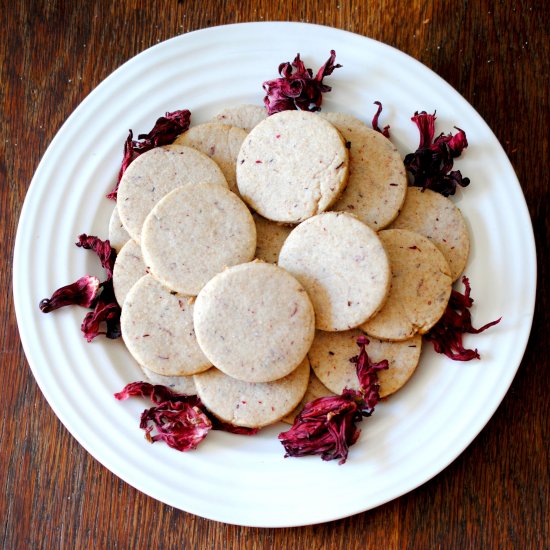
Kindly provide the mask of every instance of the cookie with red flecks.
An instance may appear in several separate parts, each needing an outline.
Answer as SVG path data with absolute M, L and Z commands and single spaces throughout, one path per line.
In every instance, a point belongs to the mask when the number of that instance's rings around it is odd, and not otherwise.
M 424 334 L 440 319 L 444 312 L 450 296 L 452 283 L 451 272 L 447 261 L 438 248 L 427 238 L 417 233 L 402 229 L 389 229 L 378 232 L 378 235 L 388 255 L 392 272 L 391 287 L 386 302 L 377 314 L 360 326 L 369 335 L 384 340 L 405 340 L 417 333 Z
M 304 359 L 314 337 L 314 312 L 310 299 L 301 284 L 285 270 L 275 265 L 257 261 L 230 267 L 217 275 L 206 284 L 197 297 L 194 309 L 194 326 L 200 347 L 213 364 L 227 375 L 248 382 L 269 382 L 289 375 Z
M 242 104 L 225 108 L 221 112 L 217 114 L 214 120 L 223 124 L 226 124 L 244 129 L 246 132 L 250 132 L 254 127 L 267 117 L 267 111 L 264 105 L 262 106 L 250 104 Z
M 193 324 L 193 301 L 188 297 L 172 292 L 150 275 L 145 275 L 129 291 L 124 302 L 121 317 L 121 329 L 123 340 L 134 359 L 142 366 L 160 375 L 169 376 L 191 375 L 209 369 L 212 365 L 203 353 L 198 345 Z
M 390 285 L 390 271 L 388 259 L 385 249 L 376 232 L 350 214 L 339 212 L 327 212 L 311 218 L 297 226 L 286 239 L 279 256 L 279 265 L 287 270 L 299 280 L 309 294 L 315 310 L 316 326 L 319 330 L 334 331 L 346 330 L 356 327 L 376 314 L 384 304 Z
M 330 123 L 313 113 L 305 111 L 283 111 L 270 116 L 255 127 L 244 140 L 237 161 L 237 184 L 243 200 L 254 210 L 264 217 L 273 221 L 285 223 L 297 223 L 326 210 L 336 201 L 347 184 L 348 176 L 348 151 L 341 135 Z
M 324 113 L 319 114 L 335 126 L 349 145 L 350 169 L 348 185 L 338 200 L 330 209 L 352 213 L 376 231 L 383 229 L 397 216 L 407 193 L 407 180 L 405 168 L 399 152 L 389 139 L 352 115 L 341 113 Z
M 238 196 L 222 186 L 212 183 L 202 183 L 179 187 L 164 197 L 153 209 L 143 224 L 141 248 L 145 263 L 151 274 L 173 291 L 192 296 L 197 295 L 201 289 L 213 276 L 222 271 L 225 267 L 247 262 L 253 259 L 256 247 L 256 231 L 254 221 L 248 209 Z
M 260 383 L 246 382 L 233 378 L 214 368 L 193 377 L 197 389 L 197 393 L 204 405 L 216 416 L 221 420 L 237 426 L 253 428 L 258 428 L 275 423 L 295 408 L 302 398 L 307 388 L 310 370 L 309 363 L 306 357 L 291 373 L 282 378 L 269 382 Z
M 236 181 L 236 168 L 237 156 L 243 141 L 247 137 L 247 132 L 241 128 L 217 122 L 211 122 L 192 127 L 177 138 L 174 143 L 177 144 L 191 147 L 205 154 L 214 161 L 221 169 L 228 183 L 230 191 L 238 192 Z
M 453 281 L 457 280 L 463 271 L 469 255 L 470 241 L 467 227 L 461 212 L 450 199 L 429 189 L 422 189 L 418 187 L 410 187 L 400 213 L 390 226 L 391 229 L 405 229 L 417 232 L 425 236 L 443 253 L 449 264 Z
M 143 276 L 147 273 L 140 246 L 131 238 L 121 249 L 117 255 L 113 271 L 113 287 L 116 299 L 119 305 L 123 305 L 125 299 L 127 294 L 134 284 Z
M 221 170 L 216 163 L 203 153 L 192 148 L 174 144 L 166 146 L 157 147 L 141 155 L 133 161 L 123 174 L 118 188 L 117 205 L 118 212 L 125 229 L 136 242 L 140 243 L 142 226 L 145 219 L 156 204 L 167 194 L 178 187 L 205 182 L 209 182 L 227 188 L 228 184 Z

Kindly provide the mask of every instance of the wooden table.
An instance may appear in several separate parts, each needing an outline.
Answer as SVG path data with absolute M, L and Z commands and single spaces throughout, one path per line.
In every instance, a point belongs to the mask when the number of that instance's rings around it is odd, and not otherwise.
M 21 0 L 2 3 L 2 37 L 0 41 L 2 118 L 0 147 L 1 199 L 0 241 L 5 261 L 0 274 L 2 381 L 0 440 L 0 544 L 5 548 L 332 548 L 549 548 L 549 379 L 548 340 L 550 336 L 548 284 L 549 213 L 549 11 L 543 2 L 438 1 L 432 2 L 387 0 L 372 2 L 319 1 L 257 2 L 159 0 L 150 2 L 133 0 L 64 2 L 60 0 Z M 324 24 L 362 34 L 399 48 L 427 65 L 455 87 L 477 110 L 495 132 L 516 169 L 528 203 L 538 243 L 539 281 L 537 308 L 530 343 L 512 387 L 489 424 L 461 456 L 435 478 L 405 496 L 354 517 L 316 526 L 288 529 L 242 528 L 206 520 L 161 504 L 125 484 L 87 454 L 60 423 L 39 391 L 21 349 L 12 301 L 11 260 L 18 217 L 29 183 L 44 151 L 65 119 L 93 88 L 121 64 L 144 49 L 176 35 L 214 25 L 253 21 L 286 20 Z

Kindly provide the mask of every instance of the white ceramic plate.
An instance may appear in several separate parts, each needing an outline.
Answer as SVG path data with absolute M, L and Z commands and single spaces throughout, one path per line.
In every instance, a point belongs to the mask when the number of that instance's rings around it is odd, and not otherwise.
M 35 174 L 21 214 L 14 256 L 14 291 L 17 316 L 24 348 L 37 382 L 56 414 L 79 442 L 106 467 L 133 486 L 159 500 L 186 511 L 223 522 L 254 526 L 293 526 L 328 521 L 367 510 L 406 493 L 436 475 L 463 451 L 490 419 L 508 389 L 520 363 L 532 324 L 536 278 L 535 250 L 531 224 L 521 189 L 508 159 L 488 126 L 462 97 L 429 69 L 397 50 L 364 37 L 329 28 L 295 23 L 255 23 L 206 29 L 180 36 L 147 50 L 118 69 L 89 95 L 70 117 L 53 140 Z M 48 315 L 40 314 L 37 303 L 55 289 L 87 273 L 103 275 L 94 254 L 73 246 L 78 235 L 84 232 L 105 238 L 113 203 L 104 197 L 116 178 L 128 128 L 137 133 L 149 131 L 157 117 L 167 111 L 190 108 L 194 123 L 205 121 L 227 105 L 263 102 L 262 81 L 276 77 L 278 65 L 300 52 L 308 67 L 316 69 L 326 60 L 332 47 L 343 66 L 325 81 L 334 88 L 325 98 L 324 110 L 344 110 L 370 122 L 378 99 L 385 105 L 381 125 L 390 124 L 392 138 L 403 154 L 416 149 L 419 133 L 409 117 L 417 110 L 438 111 L 437 131 L 450 132 L 456 124 L 466 131 L 470 146 L 454 166 L 471 178 L 472 184 L 454 199 L 466 215 L 474 242 L 467 268 L 476 302 L 472 312 L 477 326 L 503 315 L 502 323 L 483 334 L 468 338 L 466 344 L 479 349 L 483 359 L 461 365 L 425 349 L 420 366 L 412 381 L 398 394 L 378 406 L 375 415 L 361 424 L 362 434 L 345 465 L 322 462 L 319 458 L 285 459 L 277 435 L 285 426 L 274 426 L 251 438 L 213 431 L 195 452 L 179 453 L 162 444 L 147 445 L 137 422 L 146 402 L 138 399 L 118 403 L 112 396 L 127 383 L 142 378 L 121 343 L 100 338 L 87 345 L 79 329 L 85 310 L 73 306 Z

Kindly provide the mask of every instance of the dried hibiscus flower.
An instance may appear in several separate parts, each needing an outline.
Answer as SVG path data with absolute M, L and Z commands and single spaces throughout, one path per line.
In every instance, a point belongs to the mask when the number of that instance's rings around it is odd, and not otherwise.
M 150 399 L 153 403 L 158 404 L 168 401 L 184 401 L 194 406 L 200 405 L 200 401 L 198 397 L 184 394 L 179 394 L 164 385 L 147 383 L 141 381 L 127 384 L 122 391 L 115 394 L 115 397 L 119 400 L 125 400 L 131 397 L 142 397 Z
M 188 110 L 177 110 L 165 113 L 165 116 L 158 118 L 152 130 L 146 134 L 139 134 L 138 138 L 142 142 L 136 142 L 133 149 L 142 152 L 160 146 L 172 143 L 178 136 L 189 128 L 192 113 Z
M 466 187 L 470 182 L 469 178 L 463 177 L 460 171 L 452 170 L 455 157 L 459 157 L 468 144 L 465 132 L 457 127 L 458 132 L 454 135 L 450 134 L 441 134 L 434 139 L 436 115 L 424 112 L 417 113 L 410 119 L 419 127 L 420 141 L 418 149 L 413 153 L 406 155 L 404 162 L 406 168 L 413 177 L 413 185 L 438 192 L 445 196 L 454 195 L 456 190 L 457 186 Z
M 85 307 L 91 307 L 95 300 L 99 292 L 100 286 L 100 282 L 98 278 L 93 276 L 85 275 L 73 283 L 60 288 L 54 292 L 50 298 L 46 298 L 40 301 L 39 307 L 42 312 L 47 313 L 68 305 L 79 305 Z
M 347 460 L 349 447 L 357 441 L 360 431 L 355 424 L 362 419 L 362 408 L 363 402 L 361 394 L 353 390 L 345 389 L 341 395 L 324 397 L 319 398 L 307 404 L 296 418 L 292 427 L 278 436 L 286 451 L 285 456 L 298 457 L 309 455 L 320 455 L 323 460 L 339 459 L 341 465 Z
M 100 260 L 102 266 L 106 271 L 108 281 L 112 278 L 113 271 L 116 258 L 116 252 L 110 245 L 110 241 L 106 240 L 104 241 L 95 236 L 89 236 L 85 234 L 81 234 L 77 243 L 76 246 L 86 249 L 94 251 Z
M 117 252 L 110 246 L 109 240 L 103 241 L 97 237 L 81 234 L 76 244 L 80 248 L 92 250 L 96 253 L 106 273 L 106 280 L 100 283 L 98 278 L 88 275 L 82 277 L 72 284 L 62 287 L 54 292 L 51 297 L 41 300 L 39 307 L 42 312 L 47 313 L 64 306 L 71 305 L 78 305 L 93 309 L 84 318 L 81 329 L 89 343 L 99 334 L 103 334 L 110 338 L 118 338 L 120 334 L 120 316 L 121 310 L 115 298 L 112 282 L 112 275 Z M 106 331 L 100 331 L 100 327 L 103 322 L 106 326 Z
M 356 364 L 356 370 L 366 407 L 364 411 L 364 416 L 370 416 L 374 410 L 375 406 L 380 400 L 378 378 L 378 371 L 388 369 L 389 365 L 388 360 L 383 360 L 377 363 L 372 362 L 366 351 L 366 347 L 369 343 L 367 336 L 361 336 L 356 340 L 360 350 L 358 355 L 350 359 L 351 362 Z
M 292 63 L 286 62 L 279 65 L 279 73 L 281 77 L 276 79 L 263 82 L 263 88 L 266 93 L 264 100 L 268 115 L 287 110 L 294 110 L 319 111 L 322 101 L 322 94 L 331 91 L 331 87 L 323 83 L 323 77 L 331 75 L 336 68 L 340 68 L 341 64 L 334 64 L 336 55 L 335 51 L 331 49 L 330 56 L 314 77 L 312 69 L 306 68 L 298 53 Z
M 134 382 L 129 384 L 120 392 L 115 394 L 115 399 L 124 400 L 135 396 L 149 398 L 155 405 L 142 413 L 140 421 L 140 428 L 144 430 L 146 439 L 150 442 L 163 441 L 173 448 L 183 452 L 195 449 L 199 443 L 203 440 L 211 429 L 226 431 L 237 434 L 252 435 L 257 433 L 258 429 L 244 428 L 222 422 L 215 418 L 204 406 L 198 396 L 193 395 L 179 394 L 162 385 L 155 385 L 145 382 Z M 153 430 L 157 431 L 152 435 Z
M 356 425 L 363 417 L 371 415 L 380 398 L 377 371 L 389 367 L 386 360 L 374 364 L 367 355 L 366 348 L 369 342 L 366 337 L 361 337 L 357 341 L 361 353 L 349 360 L 355 363 L 361 387 L 359 391 L 345 388 L 341 395 L 322 397 L 306 404 L 295 420 L 292 427 L 278 436 L 286 451 L 285 457 L 299 457 L 309 455 L 320 455 L 323 460 L 339 459 L 339 465 L 346 462 L 350 446 L 357 442 L 360 432 Z
M 130 130 L 123 149 L 123 158 L 116 185 L 114 189 L 106 197 L 116 201 L 119 184 L 123 174 L 130 164 L 140 155 L 156 147 L 173 143 L 177 136 L 189 129 L 191 114 L 189 110 L 178 110 L 173 112 L 168 112 L 162 117 L 158 118 L 152 130 L 146 134 L 138 134 L 138 140 L 133 140 L 133 132 Z
M 89 343 L 98 335 L 102 334 L 111 339 L 116 339 L 121 336 L 120 319 L 121 309 L 115 298 L 112 280 L 108 280 L 101 283 L 102 291 L 93 305 L 93 310 L 86 314 L 81 326 L 81 330 Z M 105 323 L 106 331 L 100 331 L 101 323 Z
M 372 126 L 374 130 L 380 133 L 389 139 L 390 137 L 390 132 L 389 134 L 390 126 L 386 125 L 382 131 L 379 127 L 378 123 L 380 115 L 383 109 L 381 102 L 375 100 L 374 104 L 378 106 L 377 110 L 373 118 L 372 122 Z
M 474 301 L 470 296 L 471 288 L 468 277 L 463 277 L 462 281 L 465 287 L 464 295 L 453 289 L 446 309 L 442 317 L 438 322 L 425 336 L 426 340 L 431 341 L 436 352 L 444 354 L 451 359 L 458 361 L 468 361 L 474 359 L 481 359 L 477 349 L 464 349 L 462 338 L 464 333 L 477 334 L 500 322 L 501 318 L 486 324 L 477 330 L 472 326 L 470 308 Z
M 140 428 L 145 430 L 147 440 L 152 443 L 160 440 L 165 442 L 171 447 L 182 452 L 194 449 L 206 436 L 212 427 L 210 420 L 198 407 L 194 407 L 183 401 L 175 402 L 168 401 L 146 410 L 141 414 Z M 157 432 L 154 436 L 150 434 L 155 428 Z

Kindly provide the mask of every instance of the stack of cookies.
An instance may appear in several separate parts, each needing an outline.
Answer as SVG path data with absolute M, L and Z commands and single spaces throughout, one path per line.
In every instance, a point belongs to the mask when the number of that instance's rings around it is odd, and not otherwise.
M 390 367 L 379 375 L 381 397 L 389 396 L 405 384 L 418 365 L 422 337 L 442 316 L 450 295 L 452 282 L 460 276 L 468 257 L 469 237 L 462 215 L 452 202 L 436 193 L 407 187 L 405 168 L 397 150 L 388 139 L 354 117 L 339 113 L 316 114 L 302 111 L 285 111 L 266 118 L 264 108 L 247 105 L 225 110 L 214 121 L 191 128 L 170 145 L 154 149 L 138 157 L 123 174 L 109 230 L 111 243 L 118 251 L 113 278 L 116 297 L 122 306 L 121 327 L 125 344 L 151 382 L 163 384 L 183 393 L 197 393 L 206 407 L 221 420 L 243 427 L 261 427 L 284 419 L 290 423 L 305 402 L 349 388 L 359 389 L 354 365 L 348 360 L 359 352 L 355 341 L 360 334 L 369 335 L 368 355 L 375 361 L 388 359 Z

